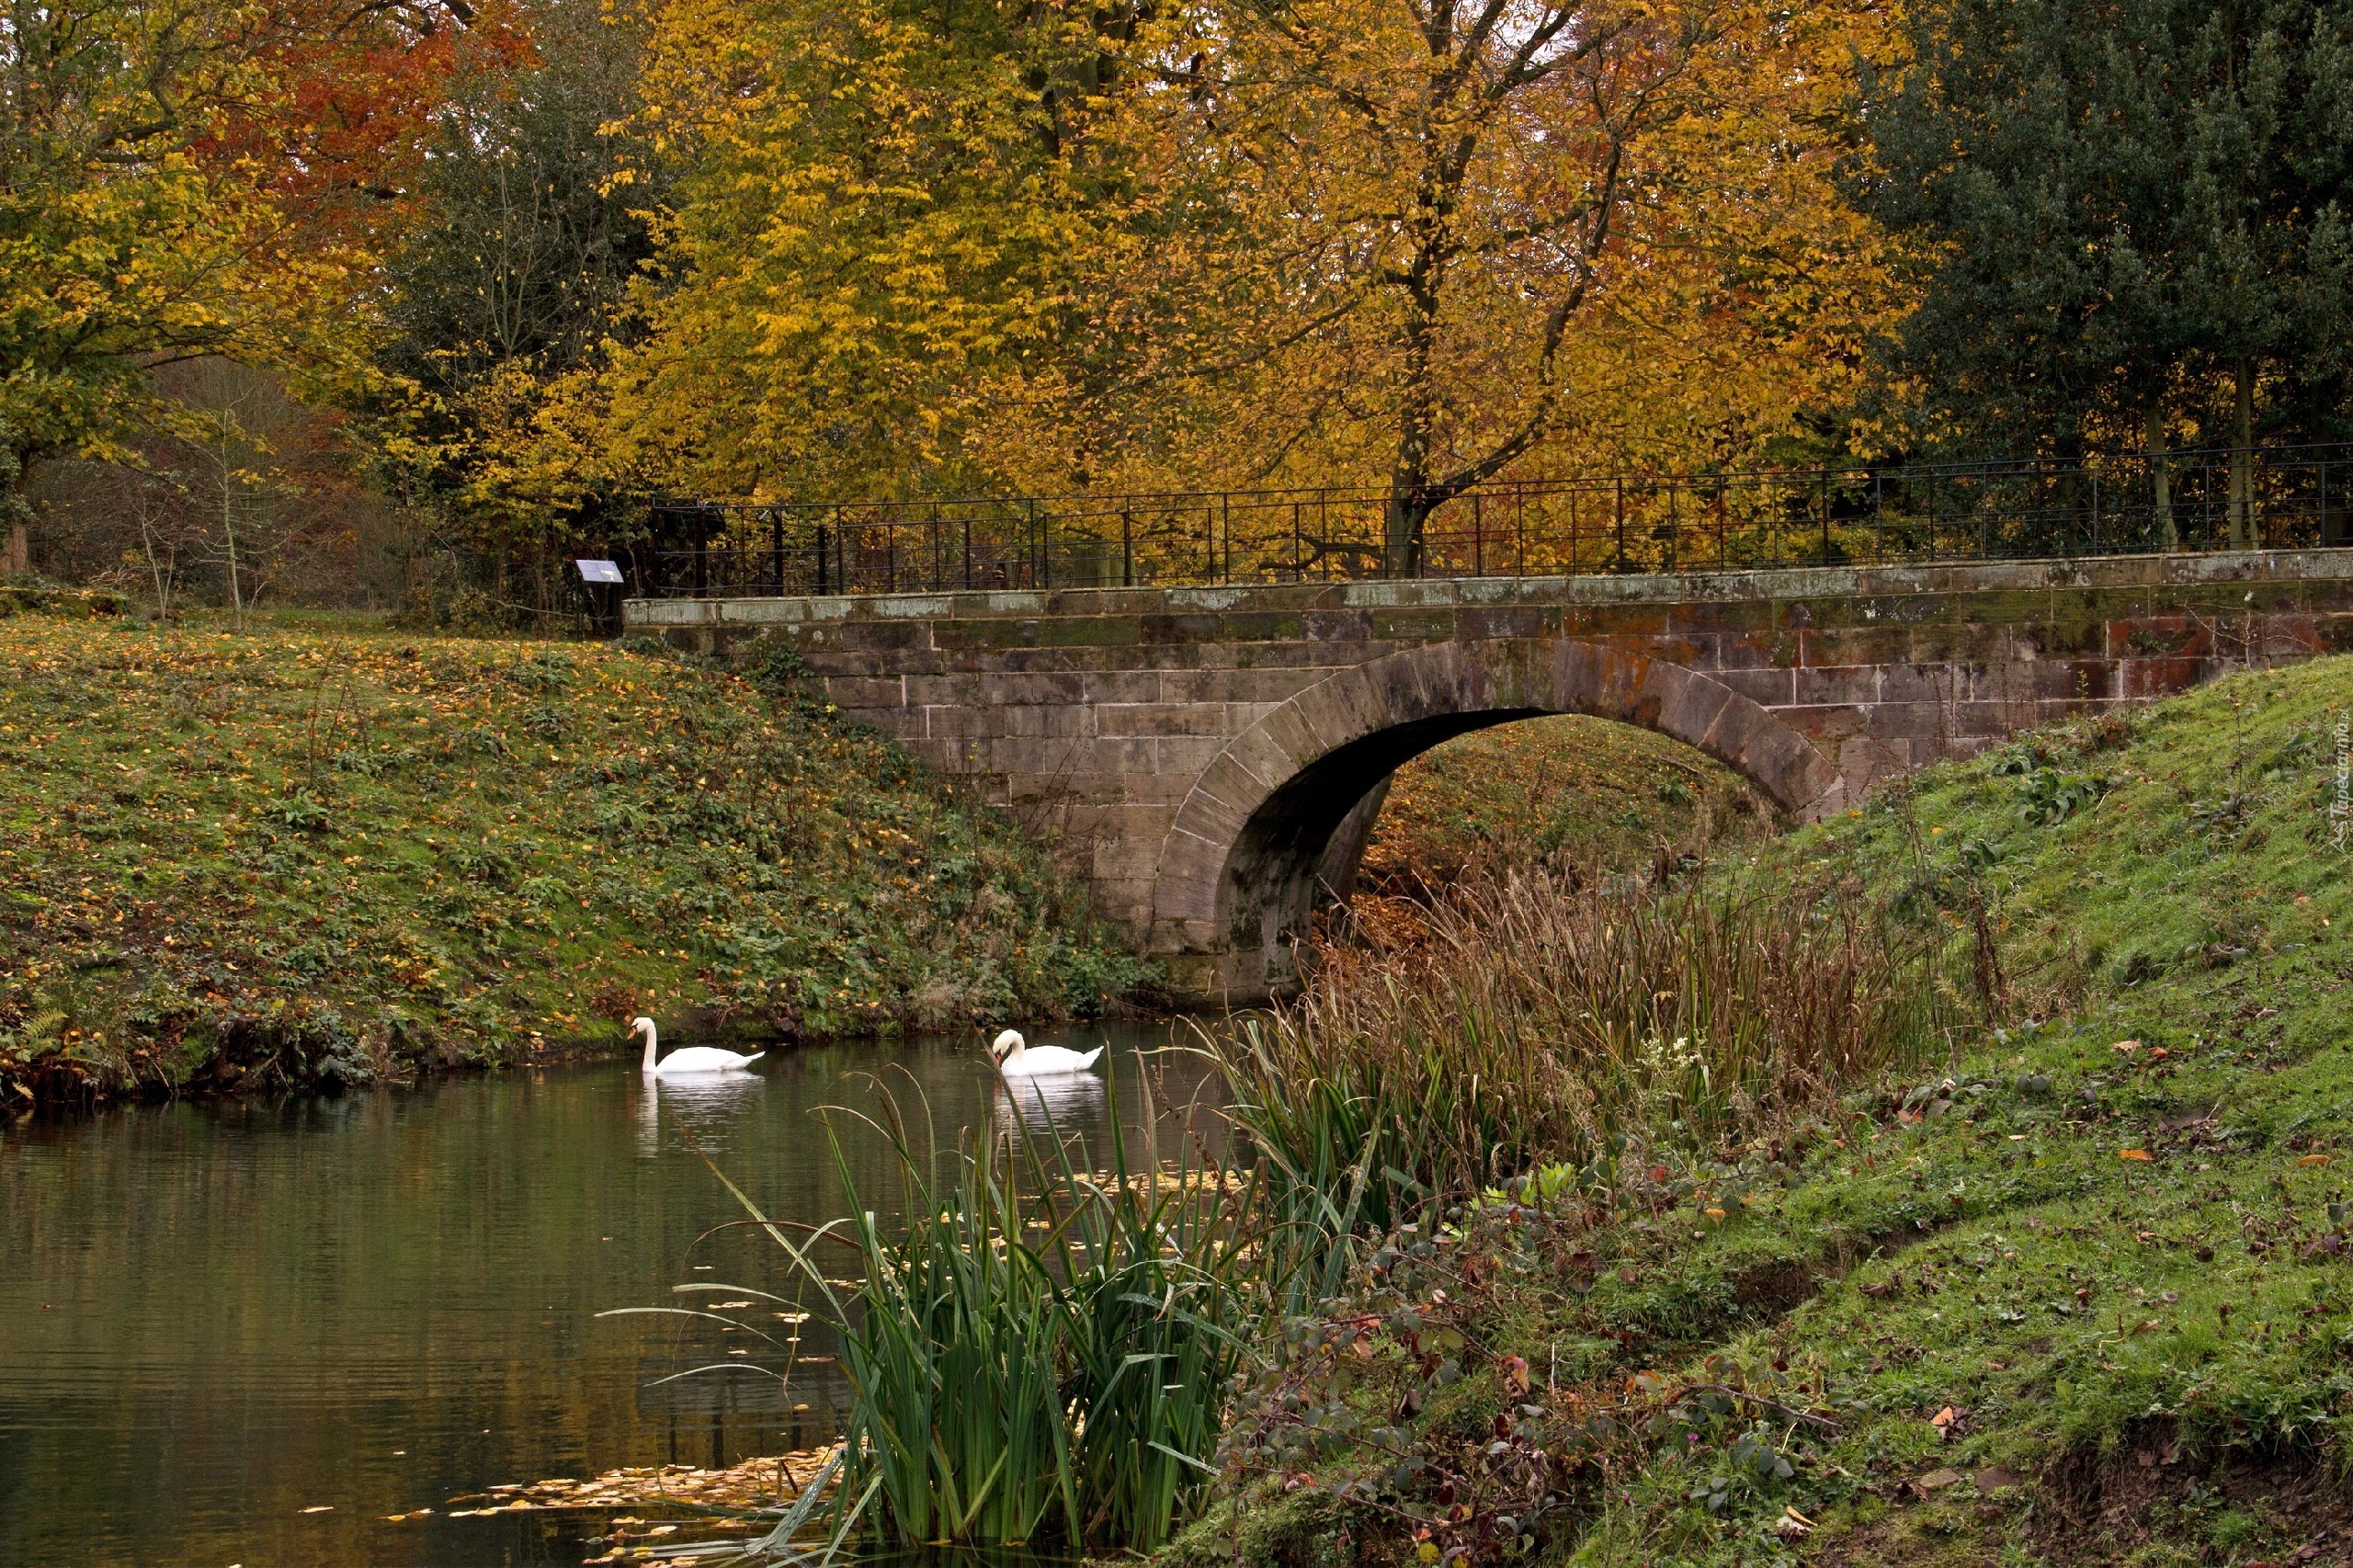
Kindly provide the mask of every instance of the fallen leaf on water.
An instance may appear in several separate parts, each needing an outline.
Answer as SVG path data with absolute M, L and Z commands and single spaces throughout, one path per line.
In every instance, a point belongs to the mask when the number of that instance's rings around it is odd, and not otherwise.
M 301 1514 L 307 1515 L 322 1513 L 333 1510 L 333 1506 L 313 1506 L 301 1509 Z

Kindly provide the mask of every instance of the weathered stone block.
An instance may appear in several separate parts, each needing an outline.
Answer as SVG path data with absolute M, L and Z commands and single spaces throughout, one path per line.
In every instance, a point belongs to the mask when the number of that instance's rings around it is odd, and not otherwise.
M 1170 703 L 1154 701 L 1131 703 L 1097 703 L 1096 710 L 1101 733 L 1115 735 L 1181 735 L 1222 737 L 1236 728 L 1232 722 L 1232 704 Z
M 1791 672 L 1793 703 L 1802 705 L 1868 703 L 1878 699 L 1880 672 L 1875 665 L 1835 667 L 1802 666 Z
M 827 699 L 847 710 L 906 707 L 909 699 L 909 680 L 904 676 L 837 676 L 824 679 L 824 693 Z
M 1768 708 L 1790 704 L 1795 701 L 1795 673 L 1790 669 L 1766 668 L 1719 669 L 1710 672 L 1713 679 L 1744 698 Z

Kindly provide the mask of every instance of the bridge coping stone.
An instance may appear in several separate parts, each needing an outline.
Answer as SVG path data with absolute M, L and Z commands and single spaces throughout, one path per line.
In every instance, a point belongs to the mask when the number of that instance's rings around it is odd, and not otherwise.
M 780 624 L 853 619 L 995 620 L 1022 617 L 1141 615 L 1175 608 L 1220 613 L 1248 608 L 1318 610 L 1408 609 L 1790 600 L 2297 581 L 2333 574 L 2327 564 L 2343 561 L 2343 551 L 2179 552 L 2067 560 L 1766 568 L 1716 573 L 1472 578 L 1165 587 L 1086 587 L 847 596 L 631 600 L 624 610 L 630 624 L 665 627 L 736 623 Z

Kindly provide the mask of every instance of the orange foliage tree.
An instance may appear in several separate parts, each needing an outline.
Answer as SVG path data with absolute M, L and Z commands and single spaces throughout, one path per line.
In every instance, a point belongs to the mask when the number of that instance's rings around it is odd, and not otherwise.
M 152 371 L 172 361 L 216 355 L 325 378 L 353 374 L 364 361 L 373 250 L 396 214 L 418 159 L 457 29 L 476 18 L 462 0 L 53 0 L 10 6 L 0 39 L 0 443 L 12 475 L 26 460 L 61 451 L 119 454 L 125 431 L 170 414 L 153 391 Z M 27 565 L 20 516 L 1 568 Z

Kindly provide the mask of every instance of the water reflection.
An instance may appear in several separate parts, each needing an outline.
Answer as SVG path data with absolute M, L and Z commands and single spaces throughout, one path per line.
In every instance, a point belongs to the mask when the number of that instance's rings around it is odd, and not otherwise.
M 577 1527 L 549 1517 L 386 1524 L 381 1517 L 498 1483 L 589 1474 L 621 1464 L 727 1462 L 819 1438 L 837 1374 L 822 1362 L 803 1369 L 790 1392 L 752 1372 L 659 1382 L 737 1347 L 667 1317 L 597 1318 L 605 1308 L 675 1305 L 674 1283 L 725 1282 L 790 1293 L 773 1244 L 749 1227 L 717 1229 L 742 1216 L 688 1139 L 776 1218 L 823 1221 L 847 1210 L 844 1169 L 867 1206 L 885 1210 L 901 1190 L 887 1141 L 854 1117 L 814 1118 L 824 1105 L 879 1115 L 882 1085 L 909 1108 L 908 1129 L 948 1144 L 995 1129 L 1054 1130 L 1102 1148 L 1114 1110 L 1131 1125 L 1144 1116 L 1143 1049 L 1165 1042 L 1163 1027 L 1036 1030 L 1037 1037 L 1083 1050 L 1110 1042 L 1116 1074 L 1015 1101 L 972 1039 L 825 1049 L 774 1055 L 743 1077 L 647 1085 L 633 1060 L 322 1099 L 134 1108 L 69 1124 L 0 1123 L 0 1562 L 159 1563 L 578 1562 Z M 1200 1072 L 1163 1066 L 1154 1103 L 1180 1107 Z
M 1108 1130 L 1108 1083 L 1092 1071 L 1074 1074 L 1001 1079 L 993 1108 L 993 1123 L 998 1133 L 1019 1137 L 1046 1136 L 1066 1139 L 1083 1135 L 1090 1129 Z M 1097 1157 L 1108 1158 L 1108 1151 Z
M 637 1147 L 641 1159 L 658 1159 L 664 1149 L 664 1118 L 666 1111 L 674 1128 L 683 1128 L 693 1146 L 713 1154 L 735 1148 L 739 1129 L 764 1120 L 762 1103 L 768 1081 L 756 1071 L 710 1074 L 708 1078 L 661 1079 L 643 1074 L 637 1113 Z M 673 1145 L 688 1142 L 672 1136 Z

